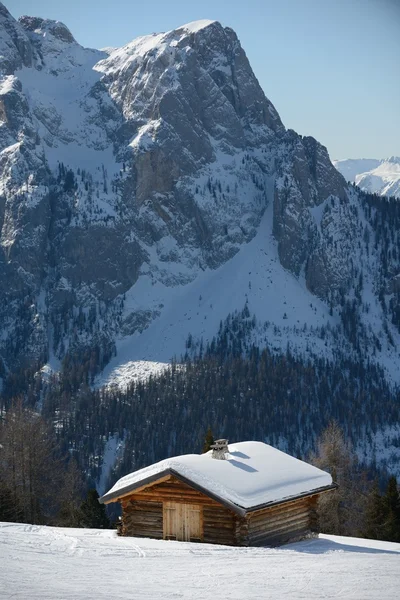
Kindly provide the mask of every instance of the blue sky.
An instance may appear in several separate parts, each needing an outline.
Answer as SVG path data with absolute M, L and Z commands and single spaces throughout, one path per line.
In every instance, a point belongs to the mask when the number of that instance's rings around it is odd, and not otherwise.
M 328 147 L 331 158 L 383 157 L 400 154 L 400 0 L 201 0 L 129 0 L 33 0 L 9 0 L 6 5 L 15 18 L 26 14 L 61 20 L 70 28 L 77 41 L 89 47 L 119 46 L 140 35 L 171 29 L 190 21 L 206 18 L 218 20 L 236 31 L 263 89 L 278 111 L 285 125 L 304 135 L 312 135 Z

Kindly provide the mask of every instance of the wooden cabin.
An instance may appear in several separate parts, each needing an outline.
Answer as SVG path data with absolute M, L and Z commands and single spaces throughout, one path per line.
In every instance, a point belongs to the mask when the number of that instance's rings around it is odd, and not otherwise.
M 120 502 L 122 507 L 121 535 L 242 546 L 270 545 L 274 546 L 311 536 L 318 532 L 318 522 L 316 510 L 318 497 L 336 488 L 329 474 L 261 442 L 244 442 L 228 445 L 226 440 L 218 440 L 210 452 L 200 455 L 187 455 L 170 458 L 135 472 L 120 479 L 111 490 L 99 499 L 100 503 Z

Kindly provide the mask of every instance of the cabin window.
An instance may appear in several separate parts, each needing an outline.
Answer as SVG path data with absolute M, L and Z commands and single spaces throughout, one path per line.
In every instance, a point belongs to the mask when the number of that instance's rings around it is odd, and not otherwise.
M 170 502 L 164 502 L 163 515 L 163 539 L 185 541 L 202 541 L 202 507 L 198 505 Z

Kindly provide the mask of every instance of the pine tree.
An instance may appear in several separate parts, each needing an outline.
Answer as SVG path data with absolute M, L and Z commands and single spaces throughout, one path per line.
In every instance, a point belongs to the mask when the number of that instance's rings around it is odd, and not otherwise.
M 393 475 L 389 479 L 385 495 L 383 499 L 385 514 L 385 519 L 383 529 L 383 539 L 394 542 L 400 542 L 400 497 L 396 479 Z
M 375 481 L 367 500 L 365 518 L 365 528 L 363 532 L 363 537 L 382 540 L 384 536 L 385 507 L 383 499 L 379 491 L 378 481 Z
M 211 429 L 211 427 L 208 427 L 206 435 L 204 441 L 202 453 L 205 453 L 209 451 L 214 443 L 214 438 Z
M 18 502 L 15 504 L 13 495 L 11 489 L 0 479 L 0 521 L 7 522 L 21 522 L 23 518 L 22 510 Z
M 90 489 L 87 494 L 87 498 L 81 505 L 80 509 L 82 514 L 80 523 L 82 527 L 89 528 L 98 528 L 105 529 L 110 528 L 110 523 L 106 513 L 105 505 L 99 503 L 98 501 L 99 495 L 96 489 Z

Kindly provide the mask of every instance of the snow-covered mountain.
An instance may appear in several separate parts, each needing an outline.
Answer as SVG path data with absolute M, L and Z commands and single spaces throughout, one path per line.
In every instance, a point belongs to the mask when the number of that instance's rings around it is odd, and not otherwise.
M 344 177 L 348 181 L 353 182 L 362 189 L 370 193 L 375 193 L 384 196 L 392 196 L 400 199 L 400 157 L 393 156 L 384 160 L 370 159 L 352 159 L 334 160 L 333 164 Z
M 339 352 L 380 363 L 391 378 L 398 378 L 400 303 L 400 253 L 386 248 L 399 246 L 400 228 L 395 227 L 396 214 L 387 220 L 383 208 L 348 184 L 331 163 L 325 147 L 284 127 L 274 106 L 264 95 L 235 33 L 215 21 L 198 21 L 165 33 L 143 36 L 121 48 L 99 51 L 81 47 L 63 23 L 32 17 L 21 17 L 17 22 L 0 3 L 0 270 L 2 281 L 0 312 L 0 377 L 20 368 L 58 369 L 62 358 L 83 352 L 100 382 L 121 381 L 158 367 L 184 352 L 188 335 L 210 341 L 227 315 L 246 306 L 259 324 L 254 340 L 279 352 L 289 345 L 298 354 L 333 358 Z M 265 323 L 273 324 L 266 336 Z

